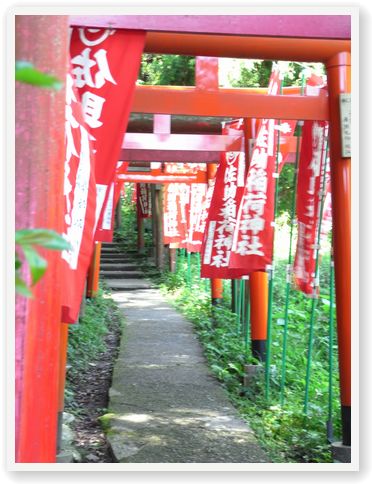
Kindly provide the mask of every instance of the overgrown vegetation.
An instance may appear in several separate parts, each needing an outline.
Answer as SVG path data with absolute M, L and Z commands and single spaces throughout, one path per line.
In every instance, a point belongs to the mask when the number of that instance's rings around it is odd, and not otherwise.
M 82 372 L 95 367 L 97 362 L 107 349 L 105 338 L 110 331 L 117 331 L 122 329 L 123 319 L 120 311 L 105 289 L 101 287 L 96 297 L 91 299 L 87 299 L 85 303 L 85 307 L 78 324 L 70 325 L 69 330 L 67 371 L 65 396 L 67 406 L 71 412 L 80 412 L 74 399 L 75 386 L 74 383 L 78 379 Z
M 135 247 L 137 234 L 135 229 L 136 227 L 136 217 L 135 204 L 132 203 L 133 196 L 133 192 L 135 189 L 135 184 L 131 183 L 125 183 L 124 188 L 124 194 L 119 205 L 119 209 L 121 210 L 121 221 L 120 226 L 116 226 L 114 232 L 115 240 L 121 242 L 123 245 L 123 247 Z

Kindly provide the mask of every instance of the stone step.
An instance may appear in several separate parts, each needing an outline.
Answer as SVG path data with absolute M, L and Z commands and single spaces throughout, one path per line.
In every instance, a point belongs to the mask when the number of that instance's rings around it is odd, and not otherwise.
M 133 263 L 106 262 L 102 263 L 101 263 L 100 267 L 101 271 L 106 271 L 104 270 L 113 271 L 132 271 L 138 269 L 138 264 Z
M 112 249 L 114 250 L 105 251 L 101 251 L 100 255 L 102 256 L 100 257 L 110 256 L 115 255 L 113 256 L 123 254 L 123 252 L 118 251 L 120 250 Z
M 144 273 L 139 271 L 109 271 L 105 270 L 100 272 L 100 276 L 106 279 L 134 279 L 139 278 L 139 279 L 144 277 Z
M 148 289 L 152 288 L 151 284 L 147 281 L 143 279 L 105 279 L 107 286 L 113 291 L 128 291 Z
M 127 254 L 121 253 L 117 253 L 113 254 L 105 254 L 101 255 L 101 259 L 108 260 L 112 258 L 114 260 L 122 259 L 135 260 L 135 258 Z
M 137 260 L 134 258 L 124 254 L 114 254 L 112 255 L 105 255 L 101 256 L 101 262 L 111 262 L 109 261 L 116 262 L 120 262 L 127 263 L 134 262 Z
M 112 247 L 114 245 L 120 245 L 123 243 L 121 242 L 116 242 L 115 240 L 111 242 L 102 242 L 102 247 Z

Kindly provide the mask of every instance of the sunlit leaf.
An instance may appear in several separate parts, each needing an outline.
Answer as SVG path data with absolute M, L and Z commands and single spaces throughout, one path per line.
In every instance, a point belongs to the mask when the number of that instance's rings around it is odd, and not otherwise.
M 16 274 L 15 277 L 15 287 L 16 293 L 17 293 L 26 297 L 31 297 L 33 296 L 32 293 L 25 282 L 24 282 L 18 274 Z
M 56 232 L 52 230 L 44 229 L 25 229 L 16 231 L 15 238 L 16 244 L 25 245 L 38 245 L 48 249 L 55 250 L 69 250 L 71 247 L 69 243 L 60 235 Z
M 20 269 L 22 264 L 20 259 L 19 258 L 18 254 L 16 252 L 15 257 L 15 270 L 16 270 Z
M 63 84 L 58 78 L 52 75 L 44 73 L 35 68 L 32 63 L 24 61 L 16 61 L 15 77 L 16 81 L 17 81 L 36 86 L 50 89 L 59 90 L 62 88 Z
M 29 246 L 24 246 L 23 248 L 25 256 L 29 265 L 30 270 L 32 279 L 32 285 L 36 284 L 41 278 L 44 274 L 47 268 L 47 261 L 36 252 L 36 250 Z

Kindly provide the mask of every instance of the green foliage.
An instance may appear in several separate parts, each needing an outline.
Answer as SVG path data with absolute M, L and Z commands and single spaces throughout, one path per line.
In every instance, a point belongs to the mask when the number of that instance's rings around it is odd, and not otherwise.
M 23 247 L 32 245 L 31 246 L 35 245 L 43 247 L 47 249 L 56 250 L 70 250 L 70 244 L 60 235 L 53 230 L 45 229 L 24 229 L 16 231 L 15 238 L 15 242 Z
M 265 60 L 263 61 L 254 61 L 251 67 L 241 64 L 238 77 L 233 72 L 228 76 L 232 87 L 267 87 L 269 83 L 273 62 Z M 302 73 L 305 71 L 312 71 L 320 75 L 324 74 L 324 68 L 322 64 L 316 63 L 283 62 L 280 62 L 281 73 L 283 71 L 283 79 L 282 86 L 300 86 L 302 81 Z
M 135 190 L 135 184 L 131 183 L 125 183 L 125 196 L 122 198 L 120 207 L 121 211 L 121 227 L 115 227 L 114 232 L 115 240 L 123 243 L 123 246 L 128 247 L 135 247 L 136 245 L 137 232 L 136 217 L 136 204 L 132 202 L 133 191 Z
M 144 54 L 142 57 L 141 69 L 139 77 L 140 83 L 154 85 L 170 85 L 193 86 L 195 83 L 195 58 L 181 55 L 170 55 Z
M 15 236 L 15 242 L 21 249 L 30 269 L 31 277 L 31 286 L 35 285 L 43 276 L 47 268 L 47 262 L 37 251 L 35 246 L 37 246 L 52 250 L 70 250 L 70 244 L 60 235 L 53 230 L 43 229 L 25 229 L 16 231 Z M 15 285 L 17 293 L 26 297 L 32 297 L 32 292 L 20 275 L 22 263 L 19 255 L 16 250 L 15 259 Z
M 122 326 L 123 320 L 120 311 L 104 289 L 101 286 L 96 297 L 91 299 L 87 299 L 85 305 L 84 313 L 80 318 L 78 324 L 70 325 L 69 329 L 68 350 L 68 360 L 67 385 L 66 398 L 71 406 L 73 399 L 73 394 L 71 386 L 73 379 L 81 372 L 87 369 L 105 351 L 106 347 L 104 339 L 110 329 L 115 325 Z
M 268 86 L 272 68 L 273 61 L 257 61 L 253 63 L 253 67 L 249 68 L 242 65 L 240 69 L 240 77 L 236 79 L 232 79 L 231 82 L 232 87 L 264 87 Z
M 276 210 L 277 212 L 277 216 L 281 216 L 283 213 L 287 213 L 289 216 L 292 212 L 293 194 L 294 189 L 293 186 L 293 181 L 295 166 L 294 164 L 286 163 L 283 167 L 278 180 L 278 201 Z
M 44 73 L 34 67 L 32 63 L 25 61 L 16 61 L 15 66 L 15 80 L 24 83 L 39 87 L 56 90 L 60 90 L 62 88 L 63 84 L 59 79 L 52 75 Z

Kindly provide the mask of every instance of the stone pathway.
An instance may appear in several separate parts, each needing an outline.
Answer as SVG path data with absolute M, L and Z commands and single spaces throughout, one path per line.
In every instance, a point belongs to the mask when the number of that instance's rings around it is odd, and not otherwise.
M 163 296 L 147 281 L 138 277 L 129 279 L 112 279 L 106 274 L 106 283 L 114 289 L 113 298 L 123 311 L 126 321 L 119 354 L 114 370 L 108 413 L 103 419 L 109 443 L 117 462 L 130 463 L 248 463 L 269 462 L 268 458 L 257 442 L 252 432 L 228 400 L 226 392 L 209 370 L 191 323 L 165 302 Z

